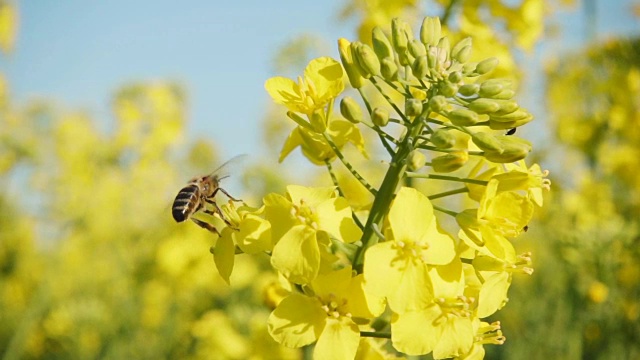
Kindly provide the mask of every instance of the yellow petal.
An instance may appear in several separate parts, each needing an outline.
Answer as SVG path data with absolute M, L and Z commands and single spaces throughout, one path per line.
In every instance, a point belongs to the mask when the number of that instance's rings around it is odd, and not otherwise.
M 300 90 L 298 84 L 292 80 L 288 78 L 278 76 L 268 79 L 265 83 L 265 88 L 275 102 L 280 104 L 287 105 L 294 101 L 300 101 L 301 97 Z
M 434 359 L 443 359 L 466 354 L 470 351 L 474 341 L 474 333 L 471 320 L 468 318 L 455 317 L 445 322 L 441 328 L 442 331 L 437 344 L 433 351 L 433 355 Z
M 392 242 L 382 242 L 371 247 L 366 251 L 364 266 L 365 290 L 375 296 L 387 298 L 389 306 L 394 312 L 402 313 L 408 311 L 421 309 L 426 307 L 433 301 L 433 290 L 429 275 L 427 266 L 420 261 L 413 261 L 396 250 Z
M 385 308 L 385 303 L 384 298 L 371 295 L 364 291 L 364 278 L 362 274 L 353 277 L 345 294 L 349 307 L 349 311 L 354 318 L 364 318 L 366 319 L 375 317 L 381 315 Z
M 358 326 L 348 318 L 342 317 L 339 319 L 331 318 L 327 318 L 325 327 L 320 336 L 314 350 L 314 359 L 340 360 L 349 359 L 354 359 L 359 345 L 360 338 Z
M 316 295 L 321 297 L 325 297 L 333 294 L 338 297 L 344 296 L 352 278 L 352 274 L 351 267 L 345 267 L 345 268 L 325 274 L 319 275 L 316 277 L 312 283 L 312 287 Z
M 316 237 L 316 232 L 308 226 L 304 225 L 296 225 L 286 232 L 275 246 L 272 253 L 271 262 L 272 266 L 279 271 L 291 281 L 298 284 L 305 284 L 309 283 L 317 276 L 320 265 L 320 253 Z
M 319 229 L 325 231 L 335 238 L 344 242 L 351 243 L 361 239 L 362 232 L 353 219 L 352 215 L 352 211 L 346 199 L 341 197 L 322 202 L 317 208 L 318 220 Z
M 283 146 L 280 153 L 279 160 L 280 163 L 297 147 L 301 145 L 303 141 L 300 135 L 301 128 L 298 126 L 290 133 Z
M 226 283 L 231 284 L 229 279 L 233 269 L 235 254 L 235 247 L 231 236 L 233 231 L 227 227 L 222 232 L 222 236 L 218 238 L 214 248 L 213 256 L 216 267 L 219 273 Z
M 341 65 L 335 60 L 329 57 L 320 57 L 310 61 L 305 70 L 304 75 L 306 81 L 312 82 L 315 88 L 314 101 L 317 106 L 322 105 L 331 99 L 336 97 L 344 90 L 343 75 L 343 70 Z
M 409 312 L 402 314 L 393 314 L 391 324 L 392 345 L 397 350 L 408 355 L 421 355 L 426 354 L 432 351 L 436 345 L 440 331 L 433 325 L 441 314 L 437 305 L 433 305 L 420 311 Z
M 320 335 L 324 327 L 327 314 L 322 308 L 322 304 L 315 298 L 310 297 L 297 293 L 292 293 L 291 295 L 282 300 L 268 318 L 268 330 L 270 334 L 276 341 L 285 346 L 293 348 L 298 348 L 313 343 Z
M 265 218 L 271 225 L 271 233 L 273 244 L 277 243 L 286 232 L 294 226 L 300 224 L 300 221 L 294 217 L 291 213 L 293 206 L 289 200 L 280 194 L 270 193 L 263 198 L 263 202 L 265 207 L 264 214 Z
M 499 272 L 485 277 L 484 282 L 481 287 L 478 301 L 477 316 L 480 318 L 484 318 L 491 315 L 504 306 L 507 299 L 507 294 L 511 281 L 511 276 L 506 272 Z
M 247 214 L 241 221 L 239 227 L 239 231 L 233 233 L 235 241 L 242 251 L 248 254 L 254 254 L 272 249 L 271 234 L 271 223 L 256 215 L 252 214 Z
M 439 226 L 435 217 L 432 217 L 428 228 L 423 237 L 419 242 L 427 244 L 428 248 L 422 252 L 425 263 L 433 265 L 444 265 L 450 263 L 454 258 L 456 254 L 455 249 L 455 244 L 454 239 Z
M 287 185 L 287 192 L 293 204 L 303 204 L 313 208 L 328 200 L 336 197 L 336 187 L 307 187 L 296 185 Z
M 433 214 L 433 208 L 427 197 L 415 189 L 402 186 L 391 206 L 388 217 L 389 222 L 395 241 L 410 242 L 415 242 L 420 241 L 424 237 L 432 222 Z
M 434 266 L 429 271 L 434 291 L 434 296 L 438 298 L 456 298 L 463 295 L 465 286 L 463 269 L 462 268 L 462 263 L 458 257 L 455 260 L 446 265 Z

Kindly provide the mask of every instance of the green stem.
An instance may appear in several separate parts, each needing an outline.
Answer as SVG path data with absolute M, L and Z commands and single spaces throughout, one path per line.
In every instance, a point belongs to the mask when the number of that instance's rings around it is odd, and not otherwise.
M 417 121 L 412 124 L 409 124 L 408 133 L 399 145 L 393 157 L 390 165 L 372 205 L 361 239 L 362 243 L 362 247 L 358 249 L 353 263 L 353 267 L 358 273 L 362 273 L 364 261 L 364 255 L 367 249 L 378 242 L 378 238 L 374 230 L 374 224 L 379 228 L 381 228 L 385 216 L 395 195 L 396 190 L 400 181 L 404 177 L 407 166 L 407 159 L 413 148 L 413 141 L 422 131 L 424 124 L 422 121 Z
M 361 337 L 365 337 L 378 338 L 390 339 L 391 337 L 391 333 L 385 333 L 373 332 L 361 331 L 360 334 Z
M 463 187 L 461 188 L 460 188 L 435 194 L 428 196 L 429 199 L 432 200 L 457 194 L 469 192 L 467 187 Z
M 361 176 L 344 156 L 339 149 L 332 140 L 330 135 L 326 131 L 322 133 L 325 139 L 328 143 L 334 152 L 344 165 L 357 180 L 371 193 L 372 193 L 375 197 L 378 191 L 374 188 Z
M 482 180 L 463 178 L 451 176 L 432 174 L 424 174 L 412 172 L 406 172 L 406 176 L 414 178 L 419 178 L 430 179 L 441 180 L 454 181 L 473 184 L 486 186 L 488 183 L 488 181 Z
M 457 213 L 453 211 L 445 209 L 441 207 L 434 205 L 433 206 L 434 210 L 436 210 L 449 215 L 455 218 L 457 215 Z
M 327 159 L 326 158 L 325 163 L 326 165 L 331 178 L 333 183 L 336 187 L 339 195 L 344 198 L 345 197 L 343 192 L 340 187 L 336 176 L 335 175 L 331 162 Z M 364 226 L 354 212 L 352 212 L 352 217 L 354 220 L 357 226 L 362 230 Z

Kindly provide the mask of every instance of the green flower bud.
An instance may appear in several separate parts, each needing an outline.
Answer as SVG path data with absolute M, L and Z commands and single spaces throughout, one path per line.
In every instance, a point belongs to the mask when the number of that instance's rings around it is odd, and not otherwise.
M 500 105 L 500 109 L 493 115 L 501 116 L 513 113 L 514 112 L 519 109 L 519 106 L 517 102 L 512 100 L 493 100 L 496 102 Z
M 410 117 L 414 117 L 419 115 L 422 113 L 423 105 L 421 101 L 417 99 L 410 98 L 405 101 L 405 115 Z
M 504 122 L 489 120 L 489 127 L 494 130 L 508 130 L 524 125 L 529 122 L 533 119 L 533 115 L 529 115 L 529 116 L 523 119 L 516 121 L 512 121 Z
M 410 154 L 408 158 L 407 166 L 409 171 L 416 171 L 423 167 L 424 166 L 426 162 L 426 158 L 424 154 L 417 150 L 413 150 Z
M 472 40 L 470 37 L 466 37 L 457 43 L 451 50 L 451 58 L 461 63 L 465 63 L 468 59 L 470 55 L 471 49 Z
M 490 121 L 504 122 L 519 121 L 527 118 L 531 116 L 529 112 L 524 109 L 519 109 L 517 110 L 512 112 L 504 115 L 496 115 L 494 114 L 490 115 Z
M 381 62 L 381 75 L 387 80 L 392 81 L 397 80 L 398 70 L 398 68 L 396 63 L 393 58 L 384 58 Z
M 503 146 L 503 150 L 501 153 L 492 151 L 485 151 L 484 157 L 488 160 L 497 163 L 510 163 L 524 159 L 532 149 L 531 143 L 523 139 L 513 136 L 508 137 L 500 137 L 500 140 Z
M 363 117 L 361 109 L 357 102 L 353 98 L 346 96 L 341 100 L 340 105 L 340 111 L 343 116 L 348 120 L 353 123 L 357 123 L 362 121 Z
M 359 66 L 366 78 L 380 75 L 380 63 L 378 58 L 373 50 L 367 45 L 363 43 L 359 43 L 356 47 L 356 55 L 355 57 Z
M 475 69 L 475 72 L 480 75 L 483 75 L 493 71 L 498 64 L 499 62 L 497 58 L 493 57 L 484 60 L 478 63 Z
M 429 106 L 432 111 L 440 113 L 441 112 L 446 109 L 448 103 L 445 97 L 441 95 L 439 95 L 432 97 L 429 101 Z
M 472 141 L 481 149 L 485 151 L 490 151 L 498 153 L 502 153 L 504 151 L 504 147 L 500 141 L 493 135 L 489 133 L 483 132 L 479 132 L 472 134 Z
M 449 82 L 442 82 L 444 83 L 440 83 L 439 90 L 439 92 L 443 95 L 447 97 L 452 97 L 457 93 L 458 89 L 458 88 L 457 84 L 453 84 Z
M 515 95 L 515 91 L 512 89 L 503 89 L 501 92 L 495 95 L 490 96 L 486 96 L 486 97 L 495 99 L 508 100 L 512 99 Z
M 376 125 L 380 127 L 383 127 L 387 125 L 389 121 L 389 113 L 386 109 L 378 107 L 373 110 L 373 112 L 371 115 L 372 122 Z
M 467 97 L 472 96 L 478 93 L 480 86 L 477 84 L 466 84 L 461 86 L 460 86 L 458 90 L 460 94 Z
M 342 64 L 347 74 L 350 83 L 354 88 L 358 88 L 363 87 L 364 79 L 360 73 L 358 67 L 355 63 L 351 49 L 350 42 L 343 38 L 338 39 L 339 51 Z
M 440 39 L 437 46 L 440 50 L 441 53 L 448 54 L 450 53 L 450 43 L 448 37 L 444 37 Z
M 476 124 L 479 120 L 479 116 L 476 112 L 466 109 L 456 109 L 449 112 L 447 116 L 453 124 L 461 126 L 467 126 Z
M 423 44 L 428 45 L 435 46 L 438 42 L 441 36 L 441 25 L 439 17 L 425 17 L 422 24 L 420 31 L 420 39 Z
M 420 79 L 424 78 L 428 73 L 429 75 L 429 70 L 428 61 L 426 56 L 421 56 L 416 58 L 412 66 L 413 74 L 416 78 Z
M 431 136 L 431 141 L 434 146 L 440 149 L 447 149 L 451 148 L 455 145 L 456 141 L 455 137 L 449 130 L 445 129 L 437 129 Z
M 468 109 L 473 111 L 479 114 L 487 114 L 494 113 L 500 110 L 500 105 L 497 101 L 483 98 L 480 98 L 473 101 L 468 104 Z
M 457 151 L 444 155 L 433 158 L 431 164 L 435 172 L 445 173 L 450 172 L 457 170 L 463 166 L 468 160 L 468 153 L 465 151 Z
M 399 18 L 393 18 L 392 21 L 392 43 L 394 48 L 398 54 L 403 53 L 407 51 L 408 45 L 408 41 L 406 32 L 404 30 L 404 24 Z
M 482 83 L 478 94 L 482 97 L 488 97 L 486 98 L 499 94 L 504 89 L 503 85 L 497 82 L 487 81 L 483 83 Z
M 475 77 L 479 75 L 475 72 L 476 66 L 477 68 L 477 63 L 473 62 L 469 63 L 465 63 L 462 68 L 462 73 L 467 77 Z
M 372 31 L 372 41 L 373 49 L 379 59 L 393 58 L 393 48 L 388 38 L 384 32 L 381 28 L 376 26 Z
M 454 71 L 450 73 L 448 79 L 450 83 L 456 84 L 460 83 L 462 81 L 463 77 L 462 73 L 459 71 Z
M 426 49 L 423 43 L 416 39 L 413 39 L 413 40 L 409 42 L 409 51 L 413 56 L 417 58 L 417 57 L 426 55 Z

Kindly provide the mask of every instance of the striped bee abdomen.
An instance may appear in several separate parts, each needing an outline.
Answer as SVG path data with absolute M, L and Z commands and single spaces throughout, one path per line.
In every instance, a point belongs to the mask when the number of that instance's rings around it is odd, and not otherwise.
M 176 197 L 173 204 L 172 209 L 172 213 L 173 217 L 176 222 L 182 222 L 188 219 L 196 210 L 198 206 L 199 202 L 199 189 L 197 185 L 193 184 L 189 184 L 181 190 Z

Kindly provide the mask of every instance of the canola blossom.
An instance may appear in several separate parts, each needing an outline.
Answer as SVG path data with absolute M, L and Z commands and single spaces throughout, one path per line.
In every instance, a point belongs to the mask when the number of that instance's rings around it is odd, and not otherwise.
M 275 102 L 285 107 L 286 115 L 295 124 L 280 153 L 280 162 L 298 147 L 311 164 L 326 167 L 334 186 L 326 187 L 287 186 L 285 194 L 268 193 L 258 207 L 226 205 L 223 212 L 233 226 L 225 227 L 212 250 L 219 273 L 229 283 L 237 253 L 267 254 L 281 282 L 268 288 L 266 303 L 273 307 L 267 325 L 270 336 L 284 346 L 294 348 L 312 346 L 315 359 L 353 359 L 360 354 L 379 356 L 432 354 L 435 359 L 482 359 L 485 345 L 505 342 L 499 322 L 484 322 L 507 304 L 509 287 L 521 275 L 532 274 L 531 253 L 518 251 L 512 241 L 526 231 L 536 209 L 543 205 L 543 192 L 549 189 L 548 173 L 535 164 L 528 166 L 525 160 L 532 147 L 529 142 L 514 135 L 513 129 L 532 121 L 532 115 L 515 101 L 512 81 L 489 76 L 498 64 L 497 58 L 473 59 L 471 39 L 465 38 L 452 45 L 441 29 L 440 19 L 427 17 L 416 36 L 407 23 L 395 18 L 388 28 L 374 27 L 371 32 L 371 46 L 359 41 L 338 40 L 339 61 L 326 57 L 312 59 L 298 80 L 276 77 L 267 80 L 264 87 Z M 383 177 L 369 180 L 358 168 L 369 155 L 365 150 L 373 138 L 379 139 Z M 369 193 L 371 201 L 353 199 L 344 177 L 339 177 L 332 164 L 341 162 L 350 177 Z M 346 79 L 361 99 L 356 101 L 344 88 Z M 362 159 L 349 159 L 346 154 L 359 154 Z M 363 131 L 368 131 L 375 137 L 365 137 Z

